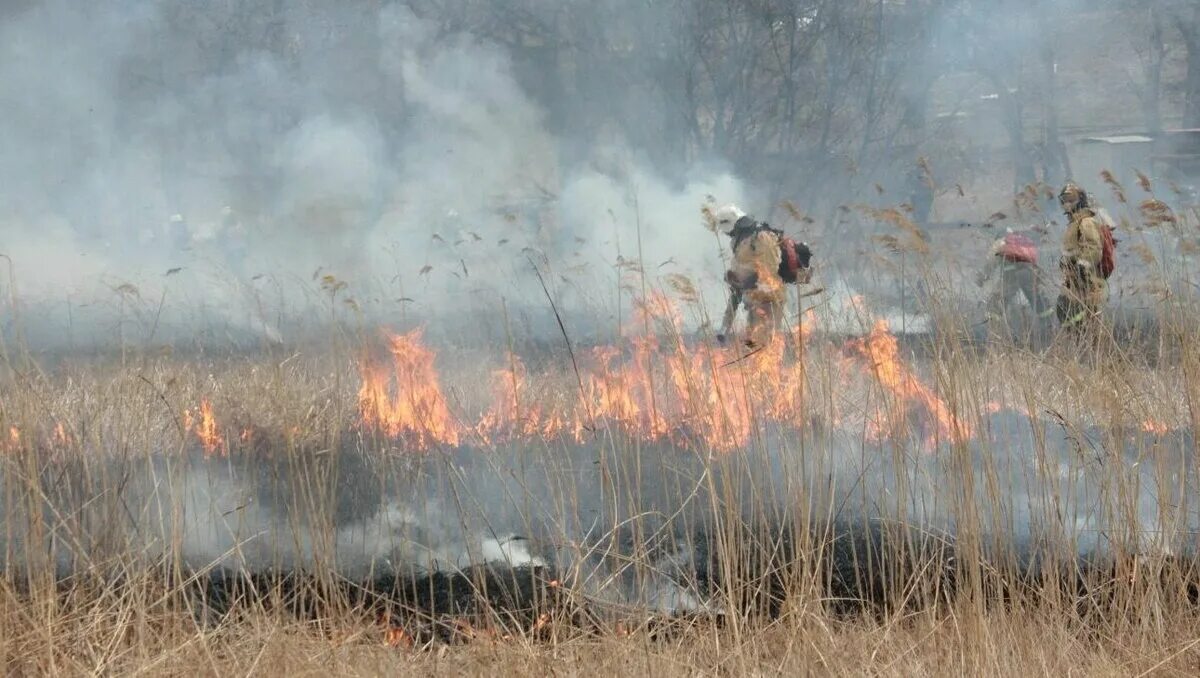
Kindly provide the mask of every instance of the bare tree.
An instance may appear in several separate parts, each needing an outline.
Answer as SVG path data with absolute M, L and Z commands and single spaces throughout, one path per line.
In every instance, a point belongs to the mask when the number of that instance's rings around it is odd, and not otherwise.
M 1186 74 L 1183 85 L 1184 93 L 1184 106 L 1182 123 L 1185 128 L 1200 128 L 1200 5 L 1194 2 L 1171 2 L 1170 10 L 1175 27 L 1179 33 L 1186 51 Z

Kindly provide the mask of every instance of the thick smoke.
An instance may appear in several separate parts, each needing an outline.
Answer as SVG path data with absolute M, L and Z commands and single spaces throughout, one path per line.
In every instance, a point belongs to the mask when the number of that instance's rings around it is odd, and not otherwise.
M 910 197 L 897 168 L 926 152 L 943 199 L 933 219 L 966 221 L 1010 205 L 1010 181 L 967 210 L 945 196 L 961 170 L 991 182 L 1005 137 L 1020 56 L 1047 40 L 1000 8 L 972 2 L 911 32 L 918 47 L 874 65 L 849 47 L 873 42 L 830 3 L 790 19 L 829 61 L 795 76 L 803 101 L 762 118 L 815 121 L 797 142 L 779 127 L 764 144 L 741 115 L 782 104 L 785 96 L 738 71 L 736 54 L 709 66 L 698 46 L 739 39 L 706 2 L 679 16 L 641 3 L 594 3 L 598 21 L 610 7 L 642 6 L 646 35 L 608 36 L 604 64 L 577 63 L 573 91 L 535 97 L 510 42 L 418 15 L 399 3 L 191 3 L 45 0 L 0 10 L 0 249 L 13 278 L 1 277 L 5 327 L 42 346 L 174 340 L 201 331 L 280 342 L 332 316 L 404 325 L 457 322 L 475 332 L 500 306 L 549 321 L 544 294 L 596 326 L 616 316 L 621 286 L 675 272 L 691 278 L 711 311 L 721 297 L 719 253 L 727 244 L 700 227 L 700 205 L 734 201 L 765 217 L 780 198 L 804 195 L 831 216 L 839 203 L 892 204 Z M 1106 551 L 1122 538 L 1137 548 L 1172 551 L 1199 522 L 1189 505 L 1172 515 L 1160 508 L 1194 492 L 1188 470 L 1195 441 L 1172 433 L 1149 464 L 1135 443 L 1084 436 L 998 415 L 989 438 L 961 453 L 965 470 L 953 474 L 950 449 L 914 461 L 835 436 L 801 441 L 789 432 L 718 464 L 681 449 L 620 444 L 600 436 L 592 446 L 462 451 L 382 462 L 347 439 L 341 454 L 312 454 L 320 481 L 301 489 L 287 483 L 315 476 L 255 453 L 230 462 L 151 453 L 111 472 L 130 481 L 122 497 L 89 484 L 87 473 L 44 507 L 63 569 L 105 551 L 85 538 L 111 538 L 152 560 L 165 553 L 192 567 L 311 567 L 330 556 L 348 577 L 383 568 L 453 569 L 483 560 L 579 564 L 603 583 L 649 543 L 653 585 L 615 587 L 627 598 L 667 608 L 700 603 L 681 583 L 705 564 L 698 546 L 724 513 L 767 519 L 773 529 L 797 517 L 799 497 L 814 507 L 842 506 L 838 526 L 891 519 L 953 534 L 963 513 L 978 514 L 988 537 L 1013 539 L 1027 555 L 1041 536 L 1067 544 L 1072 555 Z M 847 269 L 881 268 L 857 247 L 883 226 L 818 215 L 824 222 L 817 257 L 840 255 Z M 729 72 L 740 87 L 687 125 L 665 101 L 705 96 L 700 64 Z M 919 135 L 890 121 L 892 99 L 859 98 L 872 67 L 883 81 L 903 64 L 903 117 L 931 122 Z M 4 547 L 17 560 L 28 555 L 20 525 L 41 525 L 6 496 Z M 627 129 L 582 122 L 589 107 L 626 110 Z M 647 145 L 664 127 L 695 150 L 672 154 Z M 878 3 L 895 13 L 903 36 L 920 3 Z M 1085 87 L 1065 87 L 1062 107 L 1097 105 Z M 621 69 L 636 67 L 663 74 L 624 88 Z M 841 280 L 828 282 L 837 309 L 854 292 Z M 897 329 L 929 325 L 876 307 Z M 755 17 L 743 25 L 783 30 L 778 17 Z M 637 44 L 643 64 L 622 60 L 625 41 Z M 847 312 L 841 330 L 860 331 L 861 314 Z M 186 248 L 172 238 L 181 223 L 191 231 Z M 1135 265 L 1130 249 L 1122 249 L 1122 276 Z M 852 115 L 875 109 L 874 128 Z
M 721 2 L 546 5 L 544 25 L 524 31 L 518 19 L 493 17 L 521 4 L 426 3 L 230 3 L 203 7 L 176 1 L 74 3 L 49 0 L 8 6 L 0 16 L 0 142 L 0 251 L 11 259 L 24 336 L 34 345 L 167 341 L 200 332 L 261 342 L 294 339 L 319 318 L 436 325 L 493 314 L 501 300 L 525 316 L 546 317 L 546 300 L 532 269 L 538 266 L 562 310 L 588 321 L 613 310 L 622 280 L 640 269 L 617 264 L 639 258 L 649 278 L 676 272 L 693 278 L 711 312 L 720 296 L 719 243 L 699 227 L 698 208 L 707 200 L 732 201 L 813 241 L 829 287 L 872 288 L 907 303 L 913 298 L 893 276 L 867 280 L 887 264 L 862 265 L 863 250 L 879 250 L 869 236 L 896 232 L 892 226 L 837 209 L 838 205 L 888 206 L 915 199 L 914 159 L 926 156 L 935 193 L 930 213 L 930 237 L 955 291 L 971 305 L 980 298 L 968 281 L 994 232 L 969 227 L 1002 210 L 1018 229 L 1057 220 L 1042 245 L 1053 253 L 1062 224 L 1049 199 L 1040 214 L 1013 210 L 1011 191 L 1029 181 L 1081 180 L 1120 218 L 1138 219 L 1129 168 L 1116 168 L 1133 202 L 1119 207 L 1088 162 L 1064 166 L 1051 131 L 1137 127 L 1138 98 L 1092 77 L 1096 61 L 1144 80 L 1140 43 L 1119 30 L 1132 13 L 1065 0 L 1028 7 L 1015 3 L 883 3 L 879 12 L 844 2 L 725 7 Z M 1135 241 L 1168 255 L 1182 251 L 1177 236 L 1162 230 L 1126 236 L 1120 275 L 1136 280 Z M 1122 304 L 1148 308 L 1140 281 L 1114 285 Z M 1076 22 L 1107 36 L 1094 41 L 1062 40 Z M 173 241 L 171 216 L 180 215 L 192 235 L 190 248 Z M 794 222 L 778 204 L 789 197 L 817 222 Z M 1171 275 L 1193 264 L 1182 254 L 1163 258 Z M 1168 123 L 1179 103 L 1165 87 L 1161 111 Z M 752 58 L 765 45 L 789 66 Z M 1175 55 L 1163 67 L 1174 76 L 1182 66 Z
M 620 151 L 619 139 L 565 163 L 563 148 L 587 146 L 548 132 L 545 112 L 518 84 L 506 49 L 464 31 L 448 30 L 391 2 L 379 10 L 349 3 L 321 8 L 289 3 L 260 13 L 210 7 L 200 11 L 178 2 L 74 4 L 53 0 L 10 12 L 0 26 L 0 101 L 4 101 L 0 250 L 10 258 L 27 327 L 48 322 L 58 336 L 100 334 L 121 301 L 158 317 L 158 334 L 189 333 L 188 324 L 214 325 L 276 340 L 287 318 L 308 318 L 336 283 L 320 288 L 324 274 L 350 284 L 341 294 L 363 312 L 386 321 L 415 314 L 428 320 L 447 308 L 494 305 L 499 298 L 544 305 L 530 266 L 582 277 L 584 289 L 597 279 L 616 291 L 615 257 L 673 260 L 694 276 L 718 267 L 697 213 L 707 194 L 731 201 L 746 197 L 738 181 L 724 171 L 696 172 L 685 181 L 664 178 L 642 159 Z M 181 216 L 192 237 L 186 249 L 172 241 L 173 215 Z

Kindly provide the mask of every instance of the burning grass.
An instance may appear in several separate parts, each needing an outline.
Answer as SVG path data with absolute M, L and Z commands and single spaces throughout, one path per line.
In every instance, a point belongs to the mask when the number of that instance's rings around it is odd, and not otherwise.
M 651 319 L 666 328 L 666 332 L 632 335 L 625 344 L 593 347 L 586 355 L 577 391 L 565 390 L 553 374 L 530 374 L 519 356 L 508 355 L 507 365 L 492 370 L 492 400 L 474 422 L 452 414 L 446 403 L 433 351 L 422 343 L 419 330 L 402 335 L 384 333 L 393 363 L 390 367 L 370 359 L 364 361 L 358 399 L 362 427 L 392 439 L 402 439 L 409 449 L 419 450 L 471 440 L 485 445 L 516 440 L 568 440 L 581 444 L 593 439 L 599 426 L 646 443 L 667 441 L 706 452 L 730 452 L 745 448 L 765 424 L 801 429 L 808 425 L 812 410 L 805 401 L 810 384 L 802 354 L 818 322 L 812 314 L 768 344 L 752 350 L 683 341 L 675 306 L 661 297 L 639 305 L 643 314 L 658 309 Z M 972 437 L 971 427 L 906 362 L 885 320 L 878 320 L 867 336 L 838 346 L 825 343 L 816 353 L 837 366 L 837 387 L 845 390 L 873 377 L 885 397 L 867 414 L 867 436 L 874 441 L 910 436 L 910 424 L 928 430 L 926 445 L 933 448 L 939 440 L 964 442 Z M 829 420 L 840 423 L 844 417 L 839 409 Z
M 1195 479 L 1189 452 L 1197 383 L 1193 324 L 1175 319 L 1174 347 L 1153 362 L 1116 349 L 1087 361 L 1061 345 L 1036 355 L 1011 344 L 979 349 L 951 338 L 920 346 L 904 341 L 860 299 L 851 302 L 863 321 L 861 337 L 837 338 L 809 314 L 764 348 L 721 347 L 684 333 L 674 303 L 658 295 L 639 304 L 637 328 L 610 346 L 578 347 L 577 374 L 566 356 L 464 355 L 427 343 L 419 331 L 365 335 L 355 351 L 195 360 L 146 355 L 135 365 L 65 364 L 49 374 L 16 362 L 7 365 L 0 413 L 6 566 L 0 608 L 0 658 L 9 672 L 277 672 L 527 671 L 570 658 L 593 671 L 676 673 L 796 671 L 911 673 L 1082 670 L 1119 674 L 1194 668 L 1197 573 L 1190 558 Z M 1032 502 L 1070 517 L 1038 524 Z

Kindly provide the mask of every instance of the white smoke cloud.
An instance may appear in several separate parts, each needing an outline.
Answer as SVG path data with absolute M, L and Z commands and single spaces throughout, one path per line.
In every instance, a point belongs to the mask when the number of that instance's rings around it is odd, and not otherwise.
M 722 272 L 718 253 L 729 245 L 724 237 L 716 238 L 702 226 L 701 207 L 712 197 L 720 201 L 746 204 L 747 192 L 735 175 L 721 172 L 690 178 L 681 186 L 673 186 L 655 173 L 639 165 L 620 175 L 591 169 L 578 173 L 567 182 L 562 193 L 562 218 L 573 226 L 572 230 L 586 235 L 602 249 L 597 253 L 612 262 L 618 255 L 628 259 L 641 259 L 647 274 L 653 277 L 668 273 L 680 273 L 690 277 L 712 298 L 719 298 Z
M 0 135 L 7 150 L 0 162 L 0 251 L 12 257 L 21 292 L 40 293 L 26 304 L 51 302 L 57 293 L 105 297 L 122 281 L 135 285 L 144 299 L 166 298 L 163 317 L 170 320 L 175 302 L 192 304 L 165 326 L 183 329 L 199 297 L 224 321 L 244 326 L 238 308 L 263 303 L 248 279 L 261 272 L 275 277 L 273 316 L 285 312 L 310 323 L 317 268 L 350 282 L 348 292 L 368 316 L 391 317 L 390 299 L 416 297 L 427 318 L 446 308 L 481 302 L 493 306 L 498 295 L 533 305 L 544 303 L 528 261 L 548 265 L 565 277 L 610 279 L 615 256 L 636 257 L 638 218 L 644 257 L 656 265 L 671 258 L 688 275 L 700 276 L 718 267 L 714 242 L 699 226 L 698 208 L 709 194 L 722 201 L 745 199 L 745 191 L 730 173 L 699 171 L 683 180 L 663 176 L 644 160 L 621 160 L 613 171 L 613 142 L 598 147 L 582 164 L 562 165 L 563 149 L 582 145 L 549 132 L 545 113 L 521 87 L 506 49 L 467 33 L 451 33 L 395 4 L 375 11 L 356 7 L 287 8 L 276 17 L 234 16 L 228 8 L 195 9 L 169 2 L 79 4 L 51 0 L 11 15 L 0 28 Z M 229 271 L 222 218 L 224 207 L 231 206 L 252 244 L 242 271 Z M 167 241 L 168 219 L 182 213 L 194 237 L 193 249 L 176 252 Z M 40 315 L 31 307 L 25 322 L 36 324 Z M 567 293 L 560 302 L 584 301 Z

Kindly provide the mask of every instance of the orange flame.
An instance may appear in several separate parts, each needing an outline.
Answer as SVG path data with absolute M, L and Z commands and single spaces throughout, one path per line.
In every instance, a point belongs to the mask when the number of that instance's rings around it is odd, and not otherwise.
M 464 430 L 486 443 L 532 438 L 583 440 L 598 427 L 607 427 L 642 441 L 663 441 L 706 450 L 724 452 L 746 447 L 762 424 L 772 422 L 796 429 L 807 425 L 804 348 L 818 321 L 811 310 L 791 331 L 778 333 L 767 345 L 745 354 L 740 347 L 687 346 L 680 338 L 678 312 L 662 295 L 635 304 L 644 323 L 625 345 L 596 348 L 580 365 L 579 389 L 532 395 L 529 371 L 518 358 L 510 355 L 507 368 L 493 372 L 493 400 L 473 426 L 461 426 L 451 415 L 440 386 L 433 352 L 421 343 L 420 332 L 388 336 L 392 368 L 365 363 L 361 369 L 362 381 L 358 396 L 363 425 L 423 450 L 435 444 L 457 445 Z M 847 345 L 858 358 L 846 357 L 838 360 L 839 371 L 848 376 L 848 370 L 861 371 L 864 358 L 872 375 L 892 396 L 891 406 L 867 423 L 870 436 L 881 439 L 905 424 L 908 414 L 919 408 L 935 425 L 925 441 L 935 445 L 939 440 L 964 441 L 972 435 L 971 428 L 900 360 L 898 344 L 884 321 L 878 321 L 870 334 Z M 841 417 L 835 412 L 831 424 L 840 425 Z
M 784 357 L 789 340 L 798 348 L 813 331 L 816 319 L 811 311 L 794 331 L 776 336 L 770 344 L 750 354 L 740 356 L 736 349 L 688 347 L 679 341 L 679 314 L 666 296 L 653 295 L 649 300 L 635 302 L 639 322 L 629 326 L 637 331 L 625 348 L 610 346 L 594 349 L 581 366 L 581 392 L 573 398 L 531 398 L 527 370 L 520 360 L 510 355 L 508 368 L 493 373 L 493 402 L 473 429 L 483 442 L 493 443 L 520 438 L 567 438 L 581 443 L 595 426 L 610 426 L 628 436 L 647 441 L 667 440 L 686 445 L 698 444 L 715 451 L 729 451 L 745 445 L 752 436 L 756 420 L 771 420 L 799 427 L 804 422 L 803 361 Z M 368 405 L 378 401 L 370 372 L 363 383 Z M 676 341 L 669 347 L 662 346 L 654 327 Z M 421 383 L 437 384 L 428 374 Z M 372 407 L 365 408 L 370 421 Z
M 475 430 L 485 442 L 495 442 L 503 439 L 536 437 L 553 438 L 561 434 L 565 427 L 565 417 L 544 414 L 539 404 L 532 401 L 527 392 L 527 372 L 523 363 L 517 356 L 509 354 L 509 369 L 493 371 L 493 406 L 482 416 Z
M 1141 422 L 1141 429 L 1143 432 L 1158 435 L 1164 435 L 1170 432 L 1170 427 L 1166 423 L 1152 419 L 1148 419 Z
M 412 638 L 402 627 L 390 626 L 385 630 L 384 641 L 384 645 L 391 648 L 410 649 L 413 647 L 414 643 Z
M 459 431 L 450 413 L 440 387 L 437 373 L 434 367 L 434 353 L 422 344 L 420 329 L 406 334 L 400 335 L 388 334 L 387 339 L 392 360 L 392 374 L 380 367 L 365 364 L 361 370 L 363 382 L 358 395 L 360 415 L 365 426 L 392 438 L 406 437 L 422 450 L 435 443 L 454 445 L 459 443 Z
M 194 433 L 202 445 L 206 455 L 210 455 L 219 452 L 223 454 L 227 453 L 224 439 L 219 430 L 213 411 L 211 403 L 207 398 L 202 398 L 199 408 L 199 419 L 197 420 L 190 409 L 184 411 L 184 427 L 186 431 Z
M 422 344 L 419 332 L 388 336 L 392 370 L 364 364 L 359 394 L 360 412 L 364 425 L 424 449 L 434 444 L 456 445 L 465 429 L 486 443 L 529 438 L 585 440 L 588 432 L 605 425 L 641 441 L 665 441 L 715 451 L 731 451 L 748 445 L 759 425 L 770 421 L 796 429 L 806 424 L 804 347 L 818 323 L 812 310 L 805 313 L 802 322 L 755 351 L 742 353 L 740 348 L 690 347 L 681 342 L 679 313 L 665 296 L 657 295 L 634 304 L 643 323 L 630 325 L 635 332 L 624 346 L 597 347 L 580 366 L 580 391 L 532 397 L 528 371 L 520 360 L 510 355 L 508 367 L 493 374 L 493 401 L 474 426 L 463 428 L 452 418 L 441 390 L 432 351 Z M 849 341 L 847 347 L 858 359 L 848 357 L 838 360 L 839 371 L 848 376 L 866 360 L 870 373 L 891 395 L 890 405 L 867 422 L 869 436 L 879 440 L 905 427 L 909 414 L 918 410 L 934 422 L 925 442 L 931 446 L 942 440 L 960 442 L 971 438 L 971 427 L 900 360 L 898 342 L 881 319 L 866 337 Z M 842 418 L 835 412 L 832 423 L 838 426 Z
M 585 391 L 591 418 L 614 422 L 627 433 L 649 441 L 663 438 L 670 429 L 655 393 L 655 381 L 650 368 L 655 347 L 652 338 L 633 339 L 633 360 L 627 363 L 618 362 L 619 350 L 613 347 L 597 348 L 594 353 L 597 370 L 585 381 Z
M 51 438 L 54 445 L 66 447 L 71 444 L 71 437 L 67 432 L 63 423 L 61 422 L 56 422 Z
M 884 319 L 878 319 L 868 337 L 849 341 L 849 347 L 869 362 L 877 379 L 897 400 L 897 411 L 884 414 L 881 421 L 868 422 L 868 433 L 877 438 L 883 438 L 888 430 L 894 430 L 903 425 L 904 413 L 913 405 L 920 406 L 933 417 L 940 438 L 956 442 L 968 440 L 972 434 L 970 426 L 954 415 L 946 403 L 912 373 L 899 358 L 898 342 Z

